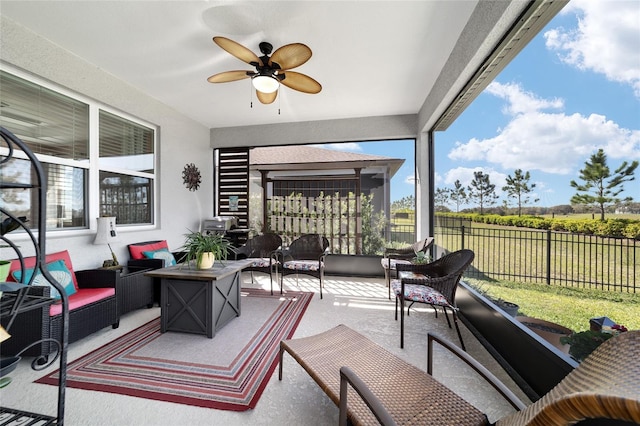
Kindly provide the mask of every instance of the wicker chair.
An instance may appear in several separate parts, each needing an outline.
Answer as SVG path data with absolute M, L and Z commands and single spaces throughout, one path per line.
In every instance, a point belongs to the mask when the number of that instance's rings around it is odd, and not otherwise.
M 431 376 L 433 369 L 433 342 L 437 342 L 474 369 L 519 411 L 496 421 L 496 426 L 571 425 L 575 424 L 594 425 L 623 425 L 640 424 L 640 331 L 629 331 L 605 341 L 574 370 L 544 396 L 529 406 L 525 405 L 514 395 L 493 375 L 465 352 L 432 334 L 428 336 L 428 362 L 427 373 Z M 458 399 L 437 399 L 434 406 L 427 404 L 400 407 L 378 391 L 379 387 L 387 388 L 392 386 L 387 379 L 384 383 L 360 377 L 347 366 L 340 369 L 341 378 L 340 397 L 340 425 L 346 425 L 348 413 L 353 414 L 352 407 L 348 407 L 347 395 L 353 395 L 352 404 L 367 407 L 383 425 L 403 424 L 395 419 L 410 410 L 414 416 L 412 420 L 419 419 L 421 424 L 442 424 L 441 420 L 435 418 L 437 414 L 449 413 L 448 418 L 458 415 L 461 411 L 469 409 L 470 404 Z M 348 383 L 353 387 L 361 399 L 354 393 L 347 393 Z M 401 381 L 402 377 L 396 376 L 393 381 Z M 447 388 L 437 382 L 437 388 Z M 462 420 L 451 423 L 463 424 Z M 484 421 L 476 424 L 488 424 Z
M 464 272 L 474 259 L 474 251 L 463 249 L 446 255 L 439 259 L 428 264 L 397 264 L 396 268 L 400 277 L 391 281 L 391 287 L 396 297 L 395 319 L 398 320 L 398 304 L 401 309 L 401 332 L 400 347 L 403 348 L 404 342 L 404 311 L 405 301 L 412 302 L 407 309 L 407 316 L 413 303 L 425 303 L 432 306 L 437 315 L 437 307 L 441 307 L 445 315 L 450 328 L 451 324 L 446 310 L 451 309 L 456 330 L 462 347 L 466 351 L 458 323 L 456 302 L 455 297 L 457 286 Z
M 426 239 L 418 241 L 414 244 L 399 248 L 393 248 L 389 247 L 385 249 L 383 258 L 380 260 L 385 273 L 385 278 L 389 292 L 389 299 L 391 299 L 391 288 L 390 284 L 392 271 L 396 271 L 396 264 L 398 263 L 409 264 L 411 258 L 415 257 L 418 252 L 426 253 L 433 244 L 435 238 L 431 237 L 426 238 Z
M 292 274 L 302 274 L 312 276 L 318 278 L 320 282 L 320 298 L 322 299 L 323 280 L 324 272 L 324 259 L 329 250 L 329 242 L 327 238 L 318 234 L 305 234 L 294 240 L 288 248 L 279 251 L 279 260 L 281 265 L 280 284 L 282 290 L 283 284 L 284 276 Z
M 277 251 L 282 246 L 282 238 L 278 235 L 271 233 L 265 233 L 249 239 L 246 244 L 235 250 L 236 259 L 241 259 L 245 258 L 252 259 L 252 263 L 243 270 L 251 272 L 251 281 L 254 282 L 253 271 L 257 272 L 268 273 L 270 277 L 271 291 L 271 295 L 273 295 L 273 273 L 275 268 L 276 280 L 277 281 L 278 268 Z M 279 291 L 282 295 L 282 286 Z

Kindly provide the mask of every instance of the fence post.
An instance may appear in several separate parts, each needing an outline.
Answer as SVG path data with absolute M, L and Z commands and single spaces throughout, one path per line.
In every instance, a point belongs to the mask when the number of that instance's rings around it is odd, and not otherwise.
M 551 283 L 551 257 L 552 253 L 551 248 L 551 231 L 549 228 L 547 231 L 547 247 L 546 260 L 547 264 L 546 273 L 546 282 L 549 286 Z
M 459 249 L 464 249 L 465 247 L 465 226 L 463 225 L 461 225 L 461 248 Z

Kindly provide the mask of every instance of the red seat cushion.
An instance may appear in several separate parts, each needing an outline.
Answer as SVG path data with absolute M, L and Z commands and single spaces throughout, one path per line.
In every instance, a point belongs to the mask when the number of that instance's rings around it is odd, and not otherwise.
M 74 294 L 69 297 L 69 310 L 72 311 L 76 309 L 89 304 L 115 295 L 115 288 L 81 288 Z M 62 306 L 59 302 L 51 305 L 49 315 L 52 316 L 59 315 L 62 310 Z
M 146 243 L 132 244 L 128 245 L 129 252 L 132 259 L 142 259 L 146 258 L 143 252 L 148 251 L 155 251 L 163 248 L 168 250 L 168 245 L 166 240 L 159 241 L 155 241 Z

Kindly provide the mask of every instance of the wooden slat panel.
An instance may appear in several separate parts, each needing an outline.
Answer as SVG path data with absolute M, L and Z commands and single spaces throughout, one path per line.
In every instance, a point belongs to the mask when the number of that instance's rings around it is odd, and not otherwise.
M 248 207 L 249 192 L 249 148 L 228 148 L 228 149 L 218 149 L 218 163 L 216 166 L 216 192 L 218 195 L 218 210 L 216 214 L 221 215 L 232 215 L 238 217 L 238 227 L 243 228 L 248 228 L 249 206 Z M 230 197 L 237 197 L 237 210 L 230 211 Z

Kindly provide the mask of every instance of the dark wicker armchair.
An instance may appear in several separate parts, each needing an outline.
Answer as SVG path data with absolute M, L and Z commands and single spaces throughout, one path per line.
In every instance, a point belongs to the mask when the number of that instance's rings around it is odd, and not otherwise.
M 252 259 L 252 264 L 243 270 L 251 272 L 251 277 L 252 283 L 254 282 L 253 271 L 257 272 L 268 273 L 270 277 L 271 293 L 273 296 L 273 272 L 275 272 L 277 281 L 278 268 L 277 251 L 282 246 L 282 238 L 278 235 L 271 233 L 266 233 L 249 239 L 246 244 L 234 250 L 237 259 L 241 259 L 245 258 Z M 282 286 L 279 291 L 282 295 Z
M 323 287 L 324 265 L 324 260 L 329 251 L 329 242 L 327 238 L 318 234 L 305 234 L 294 240 L 288 248 L 284 249 L 279 252 L 279 258 L 281 266 L 281 290 L 283 287 L 283 280 L 285 275 L 296 274 L 302 274 L 312 276 L 318 278 L 320 282 L 320 297 L 323 297 L 322 291 Z
M 396 297 L 395 319 L 398 320 L 398 304 L 401 309 L 401 332 L 400 347 L 403 348 L 404 340 L 404 311 L 405 301 L 412 302 L 407 309 L 407 315 L 414 302 L 430 304 L 437 313 L 436 307 L 442 307 L 449 326 L 452 327 L 446 310 L 451 309 L 456 330 L 462 347 L 466 351 L 458 323 L 457 308 L 455 302 L 455 295 L 458 284 L 464 272 L 474 259 L 474 251 L 464 249 L 450 253 L 431 263 L 419 265 L 413 264 L 396 264 L 399 277 L 391 281 L 391 286 Z
M 427 253 L 434 241 L 434 237 L 427 237 L 429 238 L 415 242 L 414 244 L 399 248 L 395 248 L 389 247 L 385 249 L 383 258 L 380 260 L 385 273 L 385 278 L 389 292 L 389 300 L 391 297 L 391 288 L 390 284 L 392 271 L 396 271 L 396 264 L 398 263 L 409 264 L 411 259 L 419 252 Z
M 143 254 L 144 251 L 154 251 L 164 247 L 168 250 L 168 245 L 166 240 L 155 240 L 133 243 L 127 246 L 129 252 L 130 258 L 126 264 L 130 272 L 152 269 L 159 269 L 172 265 L 167 263 L 167 259 L 159 258 L 146 258 Z M 160 278 L 153 278 L 153 303 L 160 305 Z M 187 253 L 183 251 L 171 251 L 172 258 L 176 263 L 180 263 L 184 262 Z M 141 297 L 142 293 L 137 295 Z

